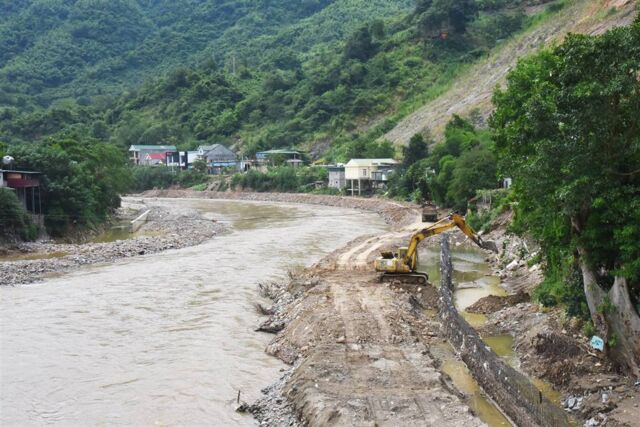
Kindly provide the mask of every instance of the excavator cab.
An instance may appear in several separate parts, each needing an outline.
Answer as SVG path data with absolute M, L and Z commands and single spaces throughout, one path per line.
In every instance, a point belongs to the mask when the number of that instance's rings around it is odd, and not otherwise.
M 417 247 L 420 242 L 426 238 L 449 230 L 455 227 L 457 227 L 480 247 L 498 253 L 497 245 L 491 241 L 485 241 L 465 222 L 463 217 L 457 213 L 452 213 L 429 227 L 419 231 L 412 236 L 408 247 L 399 247 L 397 254 L 389 251 L 381 253 L 381 256 L 375 260 L 375 267 L 376 271 L 384 273 L 380 276 L 381 281 L 395 278 L 405 282 L 409 282 L 419 284 L 428 284 L 428 274 L 416 270 L 418 262 Z

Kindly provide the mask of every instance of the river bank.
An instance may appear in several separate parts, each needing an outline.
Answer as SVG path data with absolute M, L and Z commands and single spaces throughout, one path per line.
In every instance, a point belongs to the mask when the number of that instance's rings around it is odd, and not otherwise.
M 146 210 L 150 210 L 148 220 L 137 233 L 130 236 L 125 236 L 118 240 L 98 243 L 94 242 L 63 244 L 48 242 L 32 242 L 12 244 L 0 249 L 0 275 L 3 279 L 0 285 L 13 285 L 31 283 L 53 274 L 65 273 L 86 264 L 106 263 L 121 259 L 197 245 L 225 230 L 224 225 L 205 219 L 194 210 L 185 210 L 177 211 L 149 204 L 155 198 L 170 198 L 231 200 L 303 204 L 347 208 L 376 213 L 390 224 L 410 224 L 415 222 L 419 215 L 417 205 L 373 198 L 362 198 L 286 193 L 214 192 L 170 189 L 168 190 L 153 190 L 126 198 L 115 220 L 133 218 Z
M 186 208 L 182 209 L 169 208 L 149 204 L 144 200 L 125 199 L 117 219 L 131 219 L 144 212 L 149 211 L 146 221 L 138 231 L 119 240 L 98 243 L 93 242 L 74 244 L 63 244 L 48 242 L 31 242 L 14 244 L 4 249 L 0 259 L 0 269 L 1 285 L 13 285 L 30 283 L 40 280 L 53 274 L 65 273 L 84 265 L 113 262 L 119 259 L 128 258 L 196 245 L 224 231 L 224 225 L 205 218 L 195 210 Z
M 262 193 L 246 192 L 232 192 L 200 191 L 173 189 L 165 189 L 161 190 L 150 190 L 140 194 L 141 197 L 150 198 L 184 198 L 253 201 L 288 203 L 293 203 L 354 209 L 377 213 L 389 224 L 400 226 L 412 224 L 418 220 L 420 214 L 418 205 L 412 203 L 400 202 L 387 199 L 321 195 L 302 193 L 280 193 L 266 192 Z
M 498 255 L 492 255 L 487 258 L 493 273 L 501 279 L 501 286 L 507 292 L 507 296 L 492 296 L 480 299 L 465 311 L 485 317 L 485 322 L 478 328 L 483 336 L 493 336 L 506 335 L 512 337 L 509 358 L 516 368 L 535 378 L 546 381 L 557 390 L 565 410 L 581 424 L 589 427 L 598 426 L 635 426 L 640 418 L 640 379 L 631 377 L 618 371 L 605 354 L 592 348 L 584 331 L 585 320 L 566 315 L 564 307 L 545 307 L 531 300 L 532 291 L 543 281 L 543 266 L 538 255 L 540 248 L 533 242 L 505 232 L 511 220 L 511 213 L 507 212 L 497 219 L 493 230 L 484 237 L 496 242 L 501 250 Z

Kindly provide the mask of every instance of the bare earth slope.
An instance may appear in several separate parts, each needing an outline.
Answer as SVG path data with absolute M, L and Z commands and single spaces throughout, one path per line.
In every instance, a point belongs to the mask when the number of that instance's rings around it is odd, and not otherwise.
M 448 91 L 405 118 L 383 137 L 395 144 L 406 144 L 413 135 L 428 128 L 436 135 L 440 135 L 452 114 L 465 115 L 476 108 L 485 122 L 493 109 L 491 98 L 493 91 L 498 84 L 503 85 L 508 72 L 516 63 L 519 58 L 560 40 L 568 33 L 599 34 L 611 28 L 630 24 L 636 15 L 636 2 L 632 0 L 574 0 L 553 18 L 547 20 L 509 43 L 489 58 L 474 67 L 456 81 Z

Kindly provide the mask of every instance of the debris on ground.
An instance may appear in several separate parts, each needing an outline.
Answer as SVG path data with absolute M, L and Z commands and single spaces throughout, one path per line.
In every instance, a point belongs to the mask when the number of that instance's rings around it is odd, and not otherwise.
M 490 314 L 505 308 L 530 301 L 530 296 L 523 291 L 521 291 L 514 295 L 509 295 L 504 297 L 500 296 L 491 295 L 482 298 L 464 310 L 470 313 L 485 314 Z

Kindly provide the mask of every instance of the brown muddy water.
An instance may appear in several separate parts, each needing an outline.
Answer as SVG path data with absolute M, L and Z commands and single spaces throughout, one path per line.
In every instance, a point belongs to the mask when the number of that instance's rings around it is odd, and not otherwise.
M 263 351 L 271 336 L 252 331 L 260 319 L 253 308 L 257 282 L 284 277 L 287 268 L 297 265 L 307 265 L 359 235 L 384 231 L 388 229 L 377 215 L 338 208 L 206 200 L 157 200 L 164 206 L 195 207 L 211 219 L 227 221 L 233 230 L 198 246 L 102 265 L 96 265 L 33 285 L 0 288 L 0 426 L 56 424 L 68 426 L 105 425 L 256 425 L 251 417 L 234 413 L 234 404 L 239 389 L 243 399 L 250 402 L 260 396 L 260 389 L 278 379 L 283 364 Z

